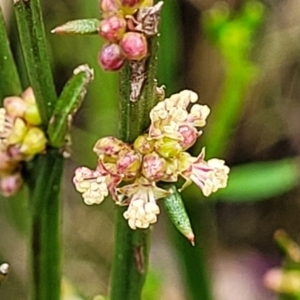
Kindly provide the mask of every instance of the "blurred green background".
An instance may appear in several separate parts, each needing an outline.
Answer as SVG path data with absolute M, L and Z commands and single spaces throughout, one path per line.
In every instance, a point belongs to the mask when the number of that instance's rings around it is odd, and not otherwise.
M 284 227 L 296 240 L 300 241 L 299 169 L 300 133 L 300 2 L 296 0 L 274 1 L 253 1 L 231 0 L 221 2 L 204 0 L 165 0 L 161 23 L 161 27 L 158 80 L 160 85 L 166 85 L 166 96 L 185 88 L 195 90 L 199 95 L 199 103 L 210 105 L 212 112 L 199 143 L 191 151 L 196 154 L 205 145 L 208 158 L 215 157 L 225 158 L 232 171 L 228 188 L 207 199 L 203 198 L 197 188 L 191 187 L 183 194 L 196 235 L 196 248 L 192 250 L 188 242 L 176 234 L 172 226 L 162 212 L 158 224 L 154 225 L 149 274 L 143 300 L 157 300 L 211 299 L 202 290 L 201 278 L 203 263 L 207 265 L 212 288 L 212 300 L 270 300 L 278 298 L 263 287 L 262 281 L 264 273 L 273 266 L 280 265 L 281 255 L 273 241 L 273 234 L 276 229 Z M 63 241 L 65 288 L 65 300 L 92 299 L 94 295 L 107 293 L 113 247 L 114 207 L 112 201 L 107 200 L 100 206 L 86 207 L 70 182 L 75 168 L 81 165 L 93 166 L 97 160 L 91 151 L 93 145 L 101 136 L 118 134 L 118 77 L 116 73 L 104 73 L 97 64 L 97 58 L 102 42 L 99 37 L 63 36 L 52 35 L 50 31 L 56 26 L 72 19 L 85 18 L 99 18 L 98 1 L 51 1 L 42 0 L 45 25 L 56 86 L 59 93 L 75 67 L 86 62 L 95 69 L 95 80 L 90 86 L 85 102 L 75 119 L 75 125 L 72 131 L 73 145 L 73 157 L 66 161 L 63 188 Z M 0 198 L 0 262 L 10 262 L 12 269 L 11 277 L 0 287 L 0 299 L 26 299 L 28 284 L 26 269 L 27 204 L 21 194 L 10 199 Z M 4 11 L 11 44 L 25 88 L 26 76 L 22 70 L 22 59 L 10 1 L 2 0 L 1 5 Z M 205 260 L 198 260 L 198 256 L 204 254 Z

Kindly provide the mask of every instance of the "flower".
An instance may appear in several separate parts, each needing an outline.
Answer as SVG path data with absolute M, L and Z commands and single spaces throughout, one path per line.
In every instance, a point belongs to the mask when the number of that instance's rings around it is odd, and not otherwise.
M 201 127 L 205 126 L 207 117 L 208 117 L 210 110 L 207 105 L 194 104 L 198 99 L 196 92 L 185 90 L 181 92 L 173 95 L 169 98 L 159 103 L 151 110 L 150 115 L 151 123 L 149 131 L 149 137 L 153 139 L 159 139 L 163 137 L 168 137 L 175 140 L 184 141 L 188 138 L 186 132 L 188 131 L 189 140 L 187 145 L 183 144 L 186 147 L 193 144 L 201 133 L 195 133 L 194 127 Z M 192 105 L 189 113 L 187 109 L 190 104 Z M 193 135 L 193 139 L 189 138 Z
M 91 170 L 86 167 L 81 167 L 75 170 L 75 175 L 73 179 L 73 182 L 78 192 L 82 193 L 83 201 L 88 205 L 96 204 L 100 204 L 108 194 L 108 188 L 106 182 L 106 176 L 102 174 L 96 170 Z
M 98 164 L 95 171 L 84 167 L 76 170 L 74 179 L 74 183 L 77 190 L 82 193 L 85 203 L 90 204 L 100 204 L 109 192 L 117 205 L 129 205 L 123 215 L 132 229 L 143 228 L 148 228 L 151 224 L 155 223 L 160 212 L 156 200 L 168 196 L 173 192 L 158 187 L 156 182 L 177 182 L 180 176 L 186 180 L 181 189 L 182 190 L 193 182 L 202 190 L 204 196 L 208 196 L 227 185 L 229 170 L 224 161 L 216 158 L 204 161 L 204 150 L 196 157 L 191 156 L 186 150 L 191 147 L 203 133 L 197 129 L 206 125 L 206 120 L 210 112 L 209 106 L 197 104 L 198 97 L 196 93 L 187 89 L 160 102 L 151 110 L 150 115 L 151 122 L 149 130 L 136 138 L 132 145 L 111 136 L 102 138 L 97 141 L 93 149 L 98 157 Z
M 132 229 L 141 228 L 148 228 L 149 226 L 157 221 L 157 216 L 160 212 L 159 208 L 156 203 L 156 200 L 164 197 L 168 196 L 171 192 L 157 187 L 156 184 L 143 177 L 139 177 L 133 184 L 127 185 L 117 189 L 118 193 L 126 196 L 127 198 L 122 202 L 117 204 L 121 205 L 125 203 L 129 203 L 129 207 L 124 213 L 124 218 L 128 220 L 128 224 Z
M 186 179 L 186 183 L 183 185 L 182 190 L 186 187 L 193 181 L 198 187 L 202 189 L 204 196 L 208 196 L 212 193 L 217 191 L 218 189 L 226 187 L 228 178 L 229 171 L 229 167 L 225 165 L 225 161 L 215 158 L 204 162 L 204 151 L 203 149 L 198 157 L 193 157 L 184 151 L 181 155 L 179 160 L 180 164 L 179 168 L 180 170 L 180 174 Z

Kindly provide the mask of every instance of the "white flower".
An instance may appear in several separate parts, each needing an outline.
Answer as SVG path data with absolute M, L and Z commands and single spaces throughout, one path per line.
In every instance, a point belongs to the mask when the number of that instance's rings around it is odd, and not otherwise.
M 78 192 L 82 193 L 83 201 L 88 205 L 96 204 L 100 204 L 108 194 L 108 189 L 106 181 L 106 175 L 103 175 L 98 171 L 91 170 L 85 167 L 81 167 L 76 169 L 74 179 L 73 177 L 73 182 Z
M 208 161 L 204 161 L 204 149 L 197 158 L 191 156 L 187 153 L 183 153 L 180 158 L 180 172 L 182 176 L 186 179 L 186 183 L 183 185 L 182 189 L 186 188 L 193 181 L 203 192 L 204 196 L 208 196 L 212 193 L 216 192 L 218 189 L 226 187 L 228 179 L 228 175 L 230 170 L 228 166 L 226 166 L 224 161 L 215 158 Z
M 159 139 L 163 137 L 168 137 L 177 140 L 184 140 L 184 136 L 180 133 L 179 128 L 184 125 L 196 127 L 201 127 L 205 126 L 207 117 L 208 117 L 210 110 L 207 105 L 194 104 L 198 99 L 196 92 L 185 90 L 181 92 L 173 95 L 169 98 L 159 103 L 151 110 L 150 115 L 151 123 L 149 131 L 149 137 L 153 139 Z M 187 107 L 191 104 L 193 104 L 189 112 Z M 192 144 L 196 141 L 197 135 L 195 135 L 195 139 Z
M 133 229 L 140 228 L 147 228 L 152 224 L 156 222 L 157 222 L 157 216 L 160 212 L 158 205 L 154 202 L 150 202 L 144 203 L 146 202 L 142 199 L 137 199 L 133 201 L 132 200 L 127 210 L 123 213 L 124 218 L 128 220 L 128 222 L 129 226 Z
M 149 226 L 157 221 L 157 216 L 160 211 L 158 205 L 156 204 L 156 200 L 167 196 L 171 193 L 163 189 L 157 187 L 155 183 L 150 181 L 143 177 L 139 177 L 133 184 L 127 185 L 117 189 L 118 193 L 122 196 L 128 197 L 123 201 L 129 203 L 129 206 L 126 212 L 124 212 L 124 218 L 128 220 L 128 224 L 132 229 L 141 228 L 148 228 Z M 125 203 L 123 203 L 117 203 L 121 205 Z

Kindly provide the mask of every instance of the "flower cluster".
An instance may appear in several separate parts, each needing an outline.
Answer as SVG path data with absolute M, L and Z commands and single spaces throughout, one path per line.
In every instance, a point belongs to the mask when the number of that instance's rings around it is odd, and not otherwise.
M 47 140 L 44 133 L 39 127 L 41 120 L 35 100 L 32 88 L 28 87 L 23 93 L 21 97 L 15 96 L 8 97 L 4 99 L 3 107 L 0 110 L 0 191 L 4 196 L 8 196 L 12 195 L 19 190 L 23 182 L 21 174 L 21 165 L 22 161 L 27 161 L 33 158 L 35 154 L 43 152 L 45 148 Z
M 132 146 L 113 137 L 105 137 L 97 141 L 93 149 L 98 157 L 98 164 L 96 170 L 91 170 L 85 167 L 78 168 L 75 172 L 74 183 L 77 190 L 81 193 L 86 204 L 100 204 L 109 193 L 118 205 L 129 205 L 124 215 L 132 229 L 141 228 L 146 228 L 157 221 L 159 210 L 156 200 L 168 196 L 171 192 L 158 187 L 157 183 L 161 181 L 166 182 L 177 182 L 180 177 L 186 179 L 182 189 L 186 187 L 192 182 L 199 186 L 206 197 L 220 188 L 224 188 L 227 183 L 229 168 L 225 165 L 223 160 L 216 159 L 204 160 L 204 149 L 197 158 L 185 151 L 193 145 L 201 134 L 198 128 L 204 126 L 210 110 L 206 105 L 197 104 L 198 95 L 190 90 L 185 90 L 158 103 L 150 112 L 151 124 L 148 133 L 137 137 Z
M 104 70 L 113 71 L 119 70 L 124 64 L 126 60 L 133 61 L 139 61 L 146 57 L 148 53 L 148 48 L 147 37 L 156 34 L 157 30 L 147 30 L 144 25 L 143 20 L 147 19 L 147 16 L 151 14 L 151 10 L 150 8 L 153 4 L 153 0 L 100 0 L 100 9 L 102 13 L 103 19 L 100 23 L 99 30 L 99 34 L 107 41 L 104 45 L 99 55 L 99 62 Z M 141 14 L 138 13 L 142 8 L 146 11 Z

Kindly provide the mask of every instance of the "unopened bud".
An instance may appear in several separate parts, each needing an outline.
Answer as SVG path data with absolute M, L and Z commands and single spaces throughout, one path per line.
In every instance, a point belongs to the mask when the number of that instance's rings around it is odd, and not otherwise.
M 117 12 L 118 11 L 118 7 L 115 1 L 116 0 L 100 0 L 100 10 L 101 10 L 104 17 L 111 15 Z
M 139 7 L 140 7 L 144 0 L 116 0 L 121 10 L 125 15 L 129 15 L 134 14 Z
M 20 151 L 26 155 L 33 155 L 41 152 L 45 149 L 47 141 L 44 132 L 40 129 L 36 127 L 31 127 L 33 128 L 30 128 L 23 141 L 21 146 Z
M 191 147 L 196 141 L 199 136 L 199 134 L 195 127 L 187 125 L 183 125 L 179 127 L 178 131 L 181 135 L 182 136 L 182 140 L 180 142 L 181 147 L 182 145 L 183 150 L 185 150 Z
M 148 135 L 140 135 L 142 136 L 138 136 L 134 142 L 133 146 L 135 150 L 142 154 L 143 155 L 147 154 L 153 151 L 154 147 L 154 141 L 147 138 Z
M 117 169 L 117 173 L 122 176 L 124 176 L 124 180 L 130 180 L 135 178 L 138 174 L 140 169 L 141 163 L 141 159 L 139 154 L 132 150 L 132 151 L 125 152 L 120 154 L 120 158 L 118 159 L 116 167 Z
M 29 104 L 33 104 L 36 103 L 35 97 L 32 87 L 28 87 L 22 94 L 22 100 L 23 98 L 25 102 Z
M 19 118 L 16 118 L 11 133 L 8 137 L 8 141 L 7 139 L 8 144 L 16 144 L 22 142 L 24 138 L 28 131 L 28 128 L 26 124 L 23 119 Z
M 104 137 L 98 140 L 93 148 L 93 150 L 99 158 L 100 157 L 105 157 L 105 162 L 116 162 L 119 156 L 119 153 L 125 149 L 129 149 L 131 148 L 127 144 L 116 138 L 111 136 L 107 136 L 109 137 Z
M 283 270 L 274 268 L 270 270 L 265 274 L 264 279 L 264 285 L 269 289 L 276 292 L 285 294 L 294 295 L 298 295 L 300 291 L 300 272 L 297 270 Z
M 119 45 L 112 43 L 114 44 L 106 44 L 102 49 L 99 55 L 99 63 L 105 71 L 116 71 L 122 68 L 123 65 L 125 61 L 124 56 L 123 56 L 120 48 Z
M 140 60 L 146 57 L 148 50 L 147 41 L 144 35 L 136 32 L 126 32 L 120 42 L 120 45 L 122 52 L 127 59 L 132 60 Z
M 167 168 L 166 161 L 162 158 L 157 154 L 157 153 L 153 152 L 149 154 L 148 154 L 143 157 L 142 172 L 142 173 L 145 177 L 146 178 L 151 181 L 157 181 L 161 179 L 165 174 Z
M 154 5 L 154 4 L 153 0 L 144 0 L 140 6 L 141 7 L 149 7 Z
M 25 112 L 25 116 L 24 117 L 26 121 L 32 125 L 40 125 L 42 121 L 39 113 L 38 108 L 36 104 L 29 104 Z
M 19 191 L 23 184 L 23 179 L 20 173 L 18 172 L 1 178 L 0 181 L 0 192 L 3 196 L 8 197 L 9 197 L 15 194 Z
M 166 158 L 172 158 L 179 154 L 182 150 L 182 147 L 179 142 L 170 138 L 165 137 L 156 141 L 155 146 L 155 150 L 162 156 Z
M 4 107 L 6 110 L 7 114 L 8 114 L 13 117 L 23 117 L 24 114 L 27 107 L 26 102 L 21 98 L 16 96 L 12 96 L 4 99 Z
M 124 34 L 126 30 L 126 22 L 124 18 L 120 16 L 116 15 L 113 15 L 101 21 L 99 29 L 99 34 L 108 41 L 111 42 L 116 42 L 120 40 Z

